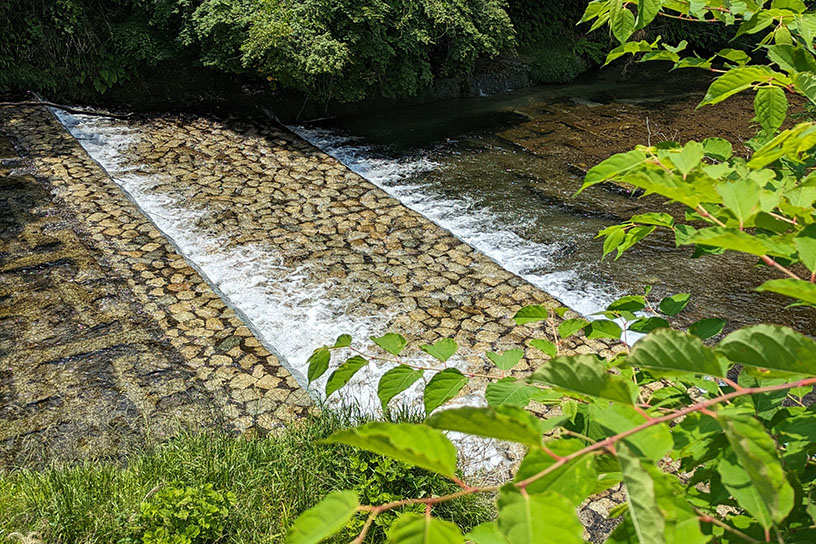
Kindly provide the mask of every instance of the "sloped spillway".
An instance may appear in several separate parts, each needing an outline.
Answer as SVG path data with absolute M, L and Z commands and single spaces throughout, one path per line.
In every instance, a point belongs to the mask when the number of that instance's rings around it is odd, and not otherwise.
M 403 333 L 412 343 L 411 358 L 430 361 L 416 346 L 446 337 L 454 338 L 463 348 L 453 365 L 482 372 L 485 366 L 484 351 L 522 347 L 534 330 L 515 326 L 511 317 L 523 304 L 559 305 L 556 300 L 393 198 L 335 160 L 294 135 L 277 129 L 272 123 L 222 122 L 192 117 L 165 117 L 126 122 L 59 114 L 61 121 L 187 258 L 253 328 L 262 340 L 306 387 L 306 361 L 315 347 L 332 343 L 341 332 L 351 334 L 359 345 L 369 344 L 367 337 L 390 330 Z M 376 407 L 376 379 L 387 366 L 371 364 L 355 378 L 347 394 L 368 409 Z M 586 351 L 607 349 L 605 345 L 574 338 L 564 347 Z M 415 388 L 397 400 L 416 403 Z M 322 391 L 322 382 L 311 385 L 312 391 Z M 519 371 L 538 361 L 532 359 L 521 366 Z

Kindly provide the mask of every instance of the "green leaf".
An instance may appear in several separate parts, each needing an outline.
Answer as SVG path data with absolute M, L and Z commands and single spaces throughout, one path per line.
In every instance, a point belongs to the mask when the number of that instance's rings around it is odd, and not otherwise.
M 756 288 L 756 291 L 767 291 L 774 292 L 791 297 L 799 299 L 813 305 L 816 305 L 816 285 L 807 281 L 790 278 L 782 278 L 784 279 L 769 280 Z
M 533 339 L 528 342 L 531 346 L 541 351 L 551 357 L 555 357 L 557 353 L 557 346 L 552 342 L 548 340 L 544 339 Z
M 389 353 L 396 356 L 404 349 L 407 343 L 406 339 L 401 335 L 394 333 L 388 333 L 383 336 L 377 337 L 372 336 L 370 339 L 378 346 Z
M 400 515 L 389 528 L 387 543 L 392 544 L 464 544 L 464 539 L 457 525 L 450 522 L 415 513 L 410 512 Z
M 497 522 L 485 522 L 475 527 L 468 533 L 465 536 L 466 541 L 476 544 L 507 544 L 506 540 L 499 530 Z
M 716 104 L 735 94 L 752 87 L 756 83 L 768 77 L 769 73 L 774 73 L 770 70 L 764 70 L 760 68 L 752 66 L 744 66 L 732 69 L 716 79 L 710 86 L 703 100 L 700 105 L 711 105 Z
M 613 321 L 604 319 L 597 319 L 589 322 L 584 328 L 585 335 L 588 339 L 603 338 L 619 339 L 622 333 L 621 327 Z
M 653 21 L 659 12 L 662 6 L 662 0 L 639 0 L 637 20 L 636 26 L 638 29 L 643 28 Z
M 762 128 L 769 132 L 774 132 L 781 127 L 787 115 L 788 106 L 788 102 L 784 92 L 780 87 L 762 87 L 757 90 L 755 98 L 754 105 L 756 116 Z
M 704 318 L 694 323 L 689 327 L 688 332 L 704 340 L 715 336 L 721 333 L 726 323 L 726 320 L 718 318 Z
M 580 330 L 589 323 L 587 320 L 580 318 L 574 318 L 563 321 L 558 327 L 558 333 L 561 338 L 565 339 L 574 334 Z
M 698 515 L 684 497 L 685 489 L 675 477 L 661 471 L 657 466 L 637 459 L 626 445 L 622 445 L 617 452 L 627 493 L 627 504 L 630 515 L 625 519 L 623 525 L 630 525 L 621 530 L 625 535 L 618 532 L 609 542 L 628 542 L 646 544 L 662 542 L 669 544 L 704 544 L 710 542 L 710 535 L 704 535 L 701 530 Z
M 644 296 L 625 296 L 616 300 L 606 307 L 608 311 L 623 311 L 636 312 L 642 310 L 646 307 L 646 301 Z
M 719 161 L 726 161 L 733 155 L 733 147 L 731 143 L 723 138 L 715 137 L 703 139 L 703 148 L 706 156 Z
M 456 396 L 459 392 L 470 380 L 458 370 L 453 368 L 449 368 L 435 374 L 427 384 L 424 391 L 424 405 L 426 414 L 430 414 L 434 410 Z
M 451 356 L 455 354 L 458 349 L 457 343 L 451 339 L 446 338 L 438 341 L 433 344 L 426 344 L 421 346 L 422 350 L 443 363 L 447 361 Z
M 794 243 L 798 253 L 798 257 L 801 262 L 812 273 L 816 273 L 816 224 L 812 224 L 807 227 L 798 233 L 794 239 Z
M 734 215 L 741 225 L 744 225 L 746 221 L 759 211 L 760 193 L 760 187 L 750 178 L 741 178 L 732 182 L 720 184 L 715 188 L 722 198 L 724 204 Z
M 432 427 L 449 431 L 453 431 L 485 437 L 537 446 L 541 444 L 542 433 L 539 427 L 539 419 L 525 410 L 514 406 L 503 405 L 494 407 L 466 407 L 442 410 L 432 415 L 427 422 Z
M 521 308 L 514 316 L 515 321 L 519 325 L 546 320 L 549 318 L 549 311 L 547 307 L 539 305 L 530 305 Z
M 523 350 L 519 349 L 512 349 L 503 352 L 502 354 L 488 351 L 486 355 L 500 370 L 509 370 L 518 364 L 524 354 Z
M 352 518 L 360 506 L 357 495 L 354 491 L 335 491 L 329 494 L 315 506 L 301 514 L 287 532 L 286 539 L 286 544 L 315 544 L 331 536 L 341 530 Z
M 778 457 L 776 443 L 768 434 L 762 424 L 750 414 L 724 409 L 718 413 L 717 418 L 724 431 L 732 450 L 733 457 L 729 456 L 719 462 L 718 468 L 723 484 L 735 498 L 740 506 L 753 515 L 765 529 L 769 529 L 775 522 L 781 523 L 792 509 L 794 502 L 794 491 L 787 479 Z
M 533 382 L 546 384 L 560 389 L 598 398 L 631 404 L 635 394 L 629 381 L 620 376 L 609 373 L 604 363 L 594 355 L 578 355 L 574 356 L 557 356 L 540 367 L 528 379 Z
M 655 486 L 650 474 L 643 467 L 640 461 L 625 444 L 619 444 L 616 448 L 617 455 L 623 476 L 630 518 L 639 542 L 643 544 L 665 544 L 665 521 L 657 505 L 657 497 L 655 491 Z
M 631 217 L 629 221 L 632 223 L 661 226 L 671 228 L 674 224 L 674 218 L 669 214 L 661 212 L 649 212 L 651 213 L 638 214 Z
M 644 163 L 647 159 L 646 154 L 639 150 L 633 150 L 628 152 L 617 154 L 603 161 L 596 166 L 589 170 L 585 178 L 584 183 L 579 193 L 589 186 L 618 177 L 630 170 Z
M 526 487 L 527 492 L 533 494 L 549 491 L 554 491 L 566 497 L 578 506 L 594 491 L 597 475 L 592 454 L 579 456 L 562 466 L 535 480 Z M 541 449 L 530 448 L 518 469 L 513 481 L 519 482 L 537 475 L 550 467 L 555 463 L 555 459 Z M 582 441 L 575 439 L 558 439 L 549 441 L 545 444 L 549 450 L 557 455 L 564 457 L 582 449 L 585 445 Z
M 612 33 L 619 42 L 623 43 L 627 41 L 634 31 L 635 27 L 635 16 L 631 11 L 623 7 L 610 17 L 610 25 Z
M 369 363 L 366 359 L 358 355 L 349 359 L 335 370 L 330 376 L 325 386 L 326 397 L 328 397 L 336 391 L 346 385 L 353 376 L 363 367 Z
M 658 328 L 666 328 L 670 327 L 668 321 L 660 317 L 652 317 L 640 318 L 630 324 L 627 330 L 642 333 L 648 333 Z
M 322 376 L 327 371 L 331 356 L 329 349 L 325 347 L 323 347 L 314 351 L 307 361 L 308 365 L 307 377 L 310 384 Z
M 750 366 L 798 374 L 816 375 L 816 341 L 809 338 L 787 327 L 763 324 L 744 328 L 727 335 L 717 346 L 717 351 L 732 361 Z
M 768 57 L 774 62 L 778 64 L 780 68 L 788 72 L 811 72 L 816 71 L 816 60 L 804 47 L 796 47 L 784 45 L 775 45 L 767 47 Z
M 684 332 L 666 328 L 662 328 L 652 332 L 645 337 L 636 342 L 626 362 L 629 366 L 652 369 L 670 373 L 677 372 L 686 372 L 721 377 L 725 376 L 726 370 L 719 360 L 715 351 L 702 343 L 698 337 Z
M 676 154 L 671 154 L 671 161 L 682 174 L 685 179 L 691 171 L 699 165 L 705 154 L 703 144 L 695 141 L 689 141 L 684 146 L 681 152 Z
M 382 455 L 450 477 L 456 474 L 456 449 L 443 433 L 426 425 L 422 424 L 372 422 L 358 427 L 335 432 L 325 441 L 329 443 L 340 443 L 353 446 Z
M 764 243 L 756 237 L 735 228 L 719 227 L 707 227 L 696 231 L 688 238 L 688 242 L 721 248 L 727 250 L 732 250 L 759 256 L 765 255 L 769 250 Z
M 337 339 L 333 347 L 334 348 L 343 348 L 351 346 L 352 341 L 352 337 L 347 334 L 341 334 Z
M 384 411 L 389 401 L 397 395 L 410 387 L 411 385 L 422 377 L 423 371 L 419 370 L 415 370 L 405 365 L 400 365 L 387 371 L 380 379 L 377 393 Z
M 816 77 L 812 73 L 804 72 L 798 72 L 792 75 L 793 82 L 796 88 L 813 103 L 816 103 Z
M 515 378 L 508 377 L 495 382 L 489 383 L 485 390 L 485 398 L 490 406 L 511 405 L 522 407 L 527 406 L 532 398 L 539 393 L 538 389 L 523 382 Z
M 620 404 L 611 404 L 607 406 L 598 403 L 589 405 L 589 412 L 592 422 L 606 430 L 605 437 L 621 433 L 644 424 L 648 420 L 631 406 Z M 624 443 L 637 455 L 656 462 L 663 458 L 673 445 L 673 438 L 667 426 L 663 425 L 656 425 L 644 429 L 623 439 Z
M 602 232 L 605 237 L 603 247 L 602 259 L 608 254 L 617 249 L 625 241 L 627 233 L 621 226 L 614 226 Z
M 679 293 L 662 299 L 659 304 L 660 311 L 669 316 L 674 316 L 683 311 L 689 302 L 690 298 L 690 293 Z
M 567 498 L 553 491 L 536 494 L 523 494 L 511 486 L 504 486 L 501 491 L 498 502 L 499 509 L 498 524 L 500 530 L 509 544 L 583 544 L 583 527 L 577 517 L 574 504 Z

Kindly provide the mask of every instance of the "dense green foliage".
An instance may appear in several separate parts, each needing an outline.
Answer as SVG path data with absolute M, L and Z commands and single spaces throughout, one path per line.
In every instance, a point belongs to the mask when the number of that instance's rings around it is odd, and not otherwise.
M 163 64 L 207 66 L 218 72 L 266 79 L 285 88 L 294 89 L 319 99 L 357 100 L 367 96 L 412 97 L 429 86 L 434 77 L 468 74 L 478 57 L 495 55 L 513 46 L 513 30 L 503 0 L 412 1 L 352 0 L 117 0 L 101 3 L 89 0 L 12 0 L 0 5 L 0 90 L 41 90 L 80 96 L 144 78 Z
M 107 2 L 94 2 L 82 0 L 9 0 L 0 3 L 0 90 L 71 91 L 81 95 L 81 90 L 103 92 L 181 54 L 176 39 L 185 17 L 185 8 L 189 3 L 176 0 L 114 0 Z
M 459 347 L 449 338 L 420 348 L 438 362 L 432 366 L 404 356 L 407 340 L 394 333 L 371 339 L 394 365 L 380 379 L 378 392 L 385 414 L 394 397 L 427 376 L 423 395 L 427 416 L 423 424 L 371 423 L 334 434 L 330 440 L 385 455 L 449 476 L 461 489 L 446 496 L 367 504 L 352 490 L 329 495 L 295 522 L 287 535 L 288 544 L 313 544 L 329 536 L 360 511 L 372 519 L 407 505 L 425 505 L 425 515 L 402 514 L 390 528 L 390 543 L 432 542 L 489 544 L 584 543 L 576 508 L 611 487 L 622 484 L 627 500 L 611 512 L 620 522 L 605 542 L 619 544 L 778 542 L 792 544 L 816 542 L 816 408 L 809 398 L 816 383 L 816 339 L 777 325 L 754 325 L 721 337 L 725 321 L 705 318 L 680 331 L 668 321 L 690 302 L 687 293 L 652 301 L 645 295 L 627 296 L 613 302 L 593 320 L 566 316 L 567 309 L 528 305 L 514 315 L 517 324 L 542 324 L 540 337 L 529 341 L 529 349 L 543 352 L 550 359 L 525 377 L 505 376 L 526 354 L 521 348 L 485 355 L 498 369 L 489 375 L 468 373 L 447 366 Z M 716 136 L 700 142 L 649 144 L 611 157 L 587 172 L 584 188 L 610 180 L 659 195 L 686 208 L 680 219 L 665 212 L 645 213 L 603 230 L 604 252 L 622 254 L 658 228 L 673 230 L 678 245 L 693 245 L 698 257 L 734 251 L 756 256 L 760 265 L 772 267 L 780 276 L 756 288 L 786 295 L 797 305 L 816 306 L 816 122 L 805 122 L 784 130 L 791 95 L 800 95 L 816 105 L 816 13 L 800 0 L 746 1 L 714 0 L 594 0 L 582 18 L 596 29 L 607 27 L 620 45 L 608 55 L 608 62 L 629 54 L 673 63 L 676 68 L 702 68 L 718 73 L 700 106 L 714 105 L 741 91 L 755 91 L 756 137 L 746 143 L 747 157 L 734 152 L 732 144 Z M 455 479 L 457 451 L 445 430 L 524 444 L 528 450 L 512 481 L 502 486 L 475 486 Z M 659 16 L 704 24 L 737 26 L 736 34 L 754 37 L 767 62 L 732 46 L 705 57 L 692 43 L 662 44 L 660 36 L 648 42 L 643 31 Z M 434 508 L 455 497 L 498 491 L 498 518 L 469 532 L 434 516 Z M 331 354 L 351 349 L 357 354 L 336 366 L 327 383 L 326 395 L 347 384 L 354 373 L 369 363 L 350 337 L 342 336 L 335 345 L 318 349 L 310 360 L 310 381 L 331 370 Z M 589 338 L 636 339 L 613 356 L 562 355 L 563 340 L 582 331 Z M 444 407 L 475 377 L 489 381 L 485 394 L 488 407 Z M 559 405 L 560 415 L 541 420 L 528 408 L 533 401 Z M 305 527 L 318 517 L 325 522 L 309 532 Z M 365 526 L 355 542 L 366 540 Z
M 105 460 L 78 464 L 57 464 L 41 470 L 0 471 L 0 542 L 18 542 L 9 534 L 37 532 L 43 542 L 110 544 L 116 542 L 193 542 L 256 543 L 280 542 L 292 520 L 326 493 L 348 487 L 371 501 L 391 500 L 394 496 L 425 496 L 453 491 L 457 486 L 443 477 L 380 456 L 342 446 L 323 444 L 319 441 L 347 425 L 348 418 L 326 413 L 267 437 L 250 439 L 226 434 L 184 434 L 154 448 L 126 456 L 126 466 Z M 468 527 L 489 519 L 493 511 L 488 501 L 470 499 L 453 503 L 441 515 Z M 375 540 L 381 541 L 389 520 L 385 518 L 374 532 Z M 359 530 L 359 521 L 336 540 L 347 543 L 353 531 Z M 202 536 L 186 540 L 182 535 L 196 533 Z

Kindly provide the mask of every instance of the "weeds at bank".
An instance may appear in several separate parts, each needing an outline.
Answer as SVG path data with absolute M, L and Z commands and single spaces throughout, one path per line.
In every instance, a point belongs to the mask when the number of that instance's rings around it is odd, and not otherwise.
M 254 439 L 219 433 L 183 434 L 163 444 L 128 456 L 126 467 L 104 460 L 71 465 L 55 464 L 44 469 L 0 472 L 0 543 L 19 541 L 9 536 L 15 532 L 25 535 L 35 531 L 46 544 L 63 543 L 209 542 L 213 539 L 172 540 L 144 525 L 183 517 L 219 526 L 218 543 L 263 543 L 282 542 L 288 525 L 303 511 L 317 503 L 322 496 L 334 490 L 354 488 L 373 502 L 404 496 L 442 495 L 458 488 L 443 477 L 349 447 L 319 443 L 321 439 L 349 425 L 349 417 L 328 413 L 297 423 L 279 434 Z M 434 513 L 465 526 L 474 526 L 495 516 L 491 502 L 481 497 L 452 503 Z M 347 534 L 338 535 L 336 542 L 349 541 L 360 527 L 351 526 Z M 385 540 L 382 525 L 376 532 L 376 540 Z

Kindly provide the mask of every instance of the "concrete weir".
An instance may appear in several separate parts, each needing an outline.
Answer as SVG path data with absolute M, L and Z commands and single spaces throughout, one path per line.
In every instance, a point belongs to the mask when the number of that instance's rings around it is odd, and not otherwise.
M 17 456 L 28 440 L 81 456 L 117 451 L 121 444 L 108 436 L 121 427 L 132 434 L 144 428 L 169 432 L 177 425 L 227 425 L 240 431 L 269 430 L 305 413 L 312 401 L 305 388 L 305 362 L 311 350 L 349 332 L 362 348 L 368 335 L 399 331 L 409 339 L 408 357 L 427 360 L 417 346 L 448 336 L 463 346 L 453 365 L 481 373 L 489 366 L 483 352 L 525 347 L 526 339 L 544 336 L 542 327 L 515 326 L 511 317 L 523 304 L 560 305 L 558 301 L 502 267 L 299 138 L 270 124 L 187 116 L 164 116 L 123 121 L 60 116 L 70 134 L 45 107 L 0 110 L 0 130 L 17 149 L 3 148 L 0 248 L 0 459 Z M 351 395 L 358 402 L 370 402 L 380 367 L 373 365 L 352 384 Z M 574 336 L 563 345 L 568 352 L 609 352 L 608 344 Z M 516 371 L 522 373 L 544 361 L 532 349 Z M 481 384 L 474 383 L 465 396 L 476 398 Z

